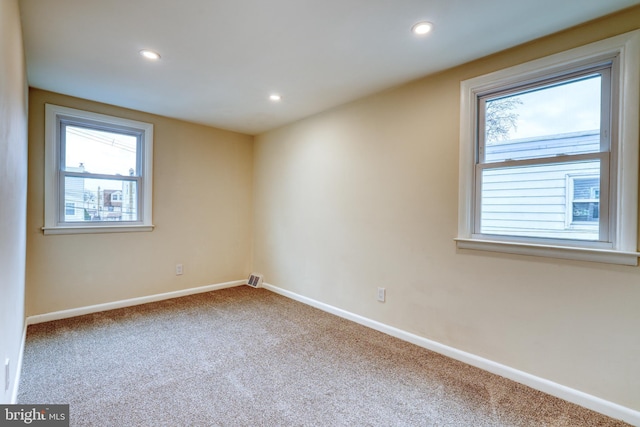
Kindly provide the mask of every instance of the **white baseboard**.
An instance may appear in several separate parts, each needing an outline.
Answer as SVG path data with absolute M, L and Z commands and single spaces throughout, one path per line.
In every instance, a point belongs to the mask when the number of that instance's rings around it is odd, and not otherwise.
M 16 366 L 16 370 L 14 378 L 13 388 L 11 394 L 10 400 L 10 404 L 16 404 L 19 390 L 19 386 L 21 375 L 22 368 L 23 364 L 23 358 L 26 340 L 27 326 L 26 321 L 23 328 L 23 333 Z
M 88 314 L 132 306 L 195 294 L 201 293 L 238 286 L 246 284 L 246 279 L 193 288 L 141 297 L 101 304 L 77 308 L 26 317 L 26 324 L 28 325 L 63 319 Z
M 640 426 L 640 412 L 565 386 L 481 357 L 393 327 L 297 294 L 267 283 L 263 283 L 264 288 L 284 296 L 371 328 L 427 349 L 528 386 L 532 388 L 616 419 L 622 420 L 635 426 Z

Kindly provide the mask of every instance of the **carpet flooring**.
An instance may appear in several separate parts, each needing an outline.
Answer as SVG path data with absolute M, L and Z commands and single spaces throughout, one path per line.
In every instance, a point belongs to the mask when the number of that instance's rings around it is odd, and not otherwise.
M 18 404 L 70 404 L 71 426 L 505 426 L 622 426 L 626 424 L 465 364 L 262 289 L 244 286 L 28 326 Z

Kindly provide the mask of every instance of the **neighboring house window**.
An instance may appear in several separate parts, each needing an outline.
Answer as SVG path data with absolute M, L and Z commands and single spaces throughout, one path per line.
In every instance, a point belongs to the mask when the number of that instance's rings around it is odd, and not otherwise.
M 146 123 L 47 104 L 46 109 L 45 166 L 45 234 L 97 232 L 149 231 L 153 228 L 151 218 L 153 125 Z M 128 214 L 113 215 L 114 206 Z M 125 199 L 121 196 L 123 192 L 131 196 Z
M 570 227 L 598 227 L 600 218 L 600 176 L 568 176 L 567 194 L 569 202 L 567 206 L 568 218 L 569 220 L 567 225 Z
M 463 248 L 637 265 L 638 112 L 639 92 L 640 30 L 502 71 L 461 82 L 460 193 L 458 247 Z

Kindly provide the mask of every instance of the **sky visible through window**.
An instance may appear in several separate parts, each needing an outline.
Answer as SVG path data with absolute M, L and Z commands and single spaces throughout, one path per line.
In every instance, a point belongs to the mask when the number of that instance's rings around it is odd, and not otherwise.
M 90 173 L 129 176 L 131 169 L 135 175 L 139 174 L 136 170 L 136 160 L 137 138 L 134 136 L 73 126 L 66 126 L 66 135 L 65 166 L 66 170 L 77 170 L 76 168 L 84 167 L 84 171 Z M 85 189 L 96 191 L 99 183 L 103 188 L 114 189 L 121 189 L 122 181 L 114 181 L 85 179 Z
M 601 76 L 597 74 L 584 78 L 553 86 L 516 94 L 494 100 L 486 101 L 488 103 L 517 98 L 508 112 L 515 118 L 513 126 L 509 126 L 508 137 L 499 140 L 487 141 L 488 145 L 502 143 L 517 139 L 546 136 L 574 132 L 600 130 Z
M 83 164 L 86 171 L 92 173 L 129 175 L 129 168 L 136 168 L 136 152 L 137 138 L 134 136 L 72 126 L 66 126 L 66 167 L 78 167 Z

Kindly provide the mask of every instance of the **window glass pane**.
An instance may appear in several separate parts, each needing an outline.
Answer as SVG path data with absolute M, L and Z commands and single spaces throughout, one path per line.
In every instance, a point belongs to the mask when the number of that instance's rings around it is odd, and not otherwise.
M 576 177 L 574 179 L 574 200 L 583 199 L 599 199 L 599 189 L 600 181 L 599 177 L 580 178 Z
M 599 202 L 573 202 L 573 218 L 572 218 L 574 222 L 597 222 L 599 219 Z
M 482 186 L 480 214 L 480 234 L 585 240 L 599 240 L 599 203 L 595 200 L 575 200 L 575 192 L 571 195 L 571 182 L 573 178 L 575 187 L 576 175 L 600 175 L 600 161 L 592 161 L 484 169 L 481 174 Z M 597 185 L 590 179 L 591 186 L 588 190 L 591 196 L 592 188 L 598 187 L 597 193 L 599 198 L 599 179 Z M 584 190 L 579 188 L 579 195 Z M 582 222 L 582 226 L 576 222 Z
M 66 176 L 65 181 L 65 192 L 64 196 L 65 210 L 64 221 L 69 222 L 112 221 L 138 221 L 137 182 L 126 180 L 103 180 Z M 71 205 L 75 209 L 70 209 Z
M 126 176 L 133 175 L 139 175 L 139 171 L 136 171 L 137 159 L 136 153 L 138 140 L 136 136 L 69 125 L 65 125 L 65 158 L 64 167 L 66 171 L 75 172 L 86 172 L 99 174 L 122 175 Z
M 484 162 L 491 162 L 548 157 L 566 154 L 576 154 L 600 152 L 601 85 L 602 75 L 596 74 L 582 78 L 497 98 L 485 100 L 485 119 Z
M 572 223 L 575 225 L 597 223 L 599 220 L 600 177 L 583 177 L 572 177 Z

